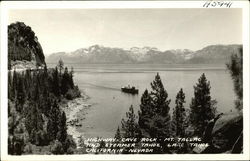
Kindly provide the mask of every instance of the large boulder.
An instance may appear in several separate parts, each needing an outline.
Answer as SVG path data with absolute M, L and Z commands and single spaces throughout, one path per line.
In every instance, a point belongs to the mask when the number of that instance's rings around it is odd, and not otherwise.
M 230 113 L 222 115 L 216 122 L 213 128 L 211 135 L 211 142 L 210 146 L 200 152 L 201 153 L 241 153 L 243 149 L 243 117 L 242 112 L 238 112 L 240 113 Z
M 242 112 L 238 113 L 233 113 L 227 114 L 223 116 L 217 121 L 215 125 L 212 133 L 213 139 L 213 145 L 220 149 L 221 150 L 219 151 L 233 153 L 231 152 L 238 153 L 236 152 L 240 153 L 242 150 L 243 144 L 242 140 L 243 122 L 243 117 Z M 234 149 L 237 148 L 239 149 Z

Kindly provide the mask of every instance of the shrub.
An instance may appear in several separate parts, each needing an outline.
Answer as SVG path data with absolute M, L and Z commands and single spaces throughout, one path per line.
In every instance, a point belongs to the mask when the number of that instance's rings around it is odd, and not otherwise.
M 32 149 L 32 145 L 29 141 L 25 146 L 24 149 L 24 153 L 28 154 L 32 154 L 33 153 Z
M 65 152 L 67 152 L 67 153 L 67 154 L 71 154 L 72 153 L 68 153 L 68 152 L 72 151 L 73 149 L 73 153 L 75 148 L 76 150 L 76 143 L 74 141 L 73 137 L 69 135 L 68 135 L 64 143 L 64 147 L 63 147 Z
M 79 90 L 78 86 L 74 86 L 74 88 L 73 89 L 69 89 L 65 95 L 66 99 L 71 100 L 73 99 L 81 96 L 80 90 Z
M 51 145 L 51 150 L 50 151 L 54 154 L 63 154 L 64 152 L 63 148 L 62 143 L 57 140 L 56 140 L 52 146 Z
M 67 154 L 74 154 L 74 149 L 71 147 L 70 146 L 67 150 Z

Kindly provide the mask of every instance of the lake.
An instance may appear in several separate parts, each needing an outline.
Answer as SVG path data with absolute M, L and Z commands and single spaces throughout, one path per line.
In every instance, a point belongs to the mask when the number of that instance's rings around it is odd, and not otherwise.
M 82 122 L 82 127 L 77 129 L 81 132 L 83 132 L 85 137 L 113 137 L 117 128 L 120 124 L 122 118 L 125 118 L 125 114 L 131 105 L 133 105 L 136 115 L 139 108 L 140 100 L 141 96 L 145 89 L 151 90 L 150 84 L 154 79 L 157 72 L 159 72 L 162 81 L 170 99 L 171 99 L 170 107 L 173 109 L 175 105 L 175 100 L 177 92 L 182 88 L 186 95 L 186 99 L 185 107 L 189 108 L 189 105 L 194 94 L 193 86 L 198 82 L 198 78 L 204 73 L 210 82 L 211 88 L 211 94 L 212 98 L 217 100 L 217 110 L 220 112 L 227 113 L 235 110 L 234 107 L 234 101 L 236 98 L 233 88 L 233 82 L 228 71 L 226 69 L 224 65 L 219 66 L 209 65 L 175 65 L 153 64 L 148 65 L 142 64 L 137 65 L 125 64 L 66 64 L 67 67 L 73 66 L 75 71 L 74 80 L 76 85 L 91 98 L 86 101 L 92 105 L 91 107 L 87 112 L 85 118 Z M 139 94 L 137 95 L 126 94 L 121 92 L 120 88 L 129 84 L 135 86 L 139 89 Z

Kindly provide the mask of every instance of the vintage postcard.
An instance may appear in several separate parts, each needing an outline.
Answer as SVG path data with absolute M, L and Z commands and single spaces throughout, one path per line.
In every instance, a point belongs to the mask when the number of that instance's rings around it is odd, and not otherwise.
M 249 3 L 245 1 L 193 1 L 189 2 L 143 1 L 61 2 L 1 2 L 1 156 L 2 160 L 202 160 L 206 159 L 215 160 L 240 160 L 249 159 Z

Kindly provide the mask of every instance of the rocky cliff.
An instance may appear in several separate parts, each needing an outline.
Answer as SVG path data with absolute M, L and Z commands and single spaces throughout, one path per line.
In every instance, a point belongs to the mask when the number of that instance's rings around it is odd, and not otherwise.
M 17 23 L 13 23 L 8 26 L 8 69 L 20 69 L 29 68 L 33 69 L 39 67 L 43 67 L 45 64 L 45 59 L 42 48 L 39 42 L 38 43 L 38 39 L 33 30 L 22 22 L 15 22 Z

